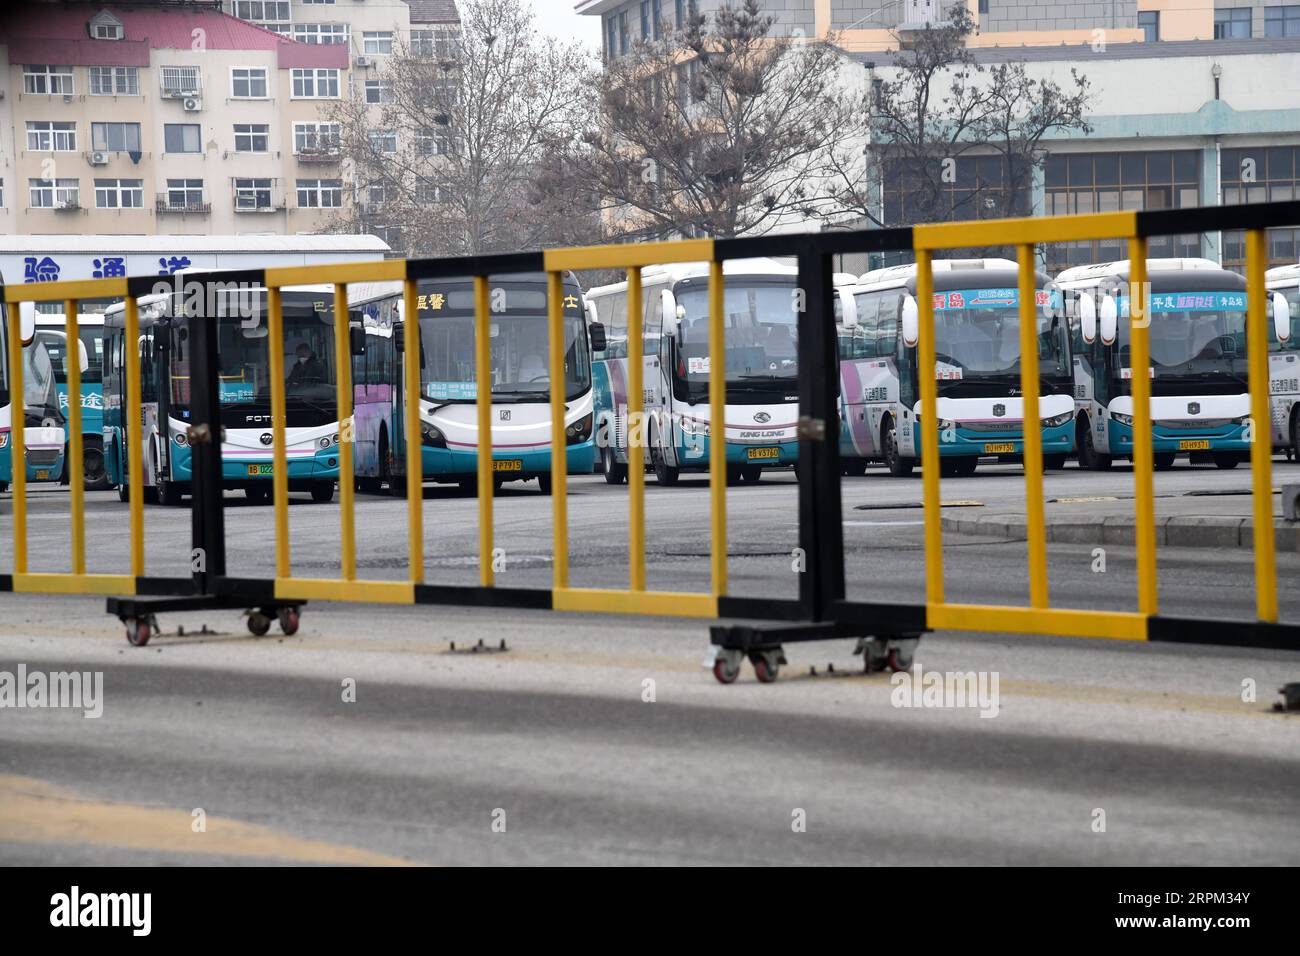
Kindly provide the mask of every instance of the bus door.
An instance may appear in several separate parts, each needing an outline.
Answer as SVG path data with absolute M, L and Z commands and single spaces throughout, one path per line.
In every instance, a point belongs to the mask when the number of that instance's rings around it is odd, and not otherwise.
M 668 359 L 662 354 L 668 343 L 662 334 L 667 284 L 657 283 L 643 287 L 644 304 L 643 392 L 645 418 L 664 425 L 663 431 L 672 432 L 667 426 L 670 417 L 671 384 L 668 378 L 671 368 Z M 645 459 L 649 462 L 648 433 L 642 433 L 646 448 Z

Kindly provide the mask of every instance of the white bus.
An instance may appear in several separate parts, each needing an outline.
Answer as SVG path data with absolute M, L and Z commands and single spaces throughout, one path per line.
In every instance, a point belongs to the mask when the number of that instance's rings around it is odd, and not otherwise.
M 1154 465 L 1159 471 L 1170 468 L 1179 454 L 1187 454 L 1191 463 L 1212 463 L 1227 470 L 1248 459 L 1250 450 L 1245 279 L 1209 260 L 1197 258 L 1148 259 L 1147 264 L 1150 305 L 1149 329 Z M 1080 464 L 1096 470 L 1107 470 L 1115 459 L 1133 457 L 1132 370 L 1129 339 L 1130 265 L 1128 260 L 1068 268 L 1055 279 L 1064 293 L 1075 349 L 1075 390 Z
M 53 365 L 43 342 L 37 341 L 32 303 L 20 303 L 20 330 L 10 328 L 8 307 L 0 308 L 0 491 L 5 491 L 12 480 L 12 445 L 10 440 L 16 397 L 19 414 L 23 414 L 26 475 L 27 481 L 57 481 L 62 474 L 64 454 L 64 421 L 60 409 Z M 9 366 L 8 337 L 11 333 L 19 335 L 23 345 L 23 396 L 11 395 L 12 377 Z
M 1017 264 L 1002 258 L 938 260 L 933 261 L 933 304 L 941 475 L 973 475 L 981 457 L 994 456 L 1003 461 L 1022 461 L 1024 442 L 1020 362 L 1020 326 Z M 838 320 L 841 386 L 841 453 L 849 474 L 860 474 L 869 460 L 883 460 L 895 477 L 910 474 L 920 457 L 920 372 L 917 355 L 918 317 L 915 264 L 882 268 L 863 275 L 857 285 L 839 288 Z M 1068 332 L 1058 297 L 1042 274 L 1036 274 L 1037 335 L 1040 384 L 1039 410 L 1044 468 L 1061 468 L 1073 447 L 1073 400 Z
M 83 479 L 86 490 L 99 490 L 111 488 L 105 468 L 102 443 L 103 407 L 102 373 L 104 332 L 104 313 L 97 312 L 78 314 L 79 336 L 87 362 L 81 374 L 81 426 L 83 438 Z M 68 403 L 67 346 L 66 323 L 63 314 L 37 313 L 36 318 L 36 340 L 44 345 L 52 363 L 60 407 L 66 426 Z M 64 479 L 69 473 L 69 465 L 65 458 L 63 469 Z
M 1266 279 L 1273 319 L 1270 324 L 1269 357 L 1272 441 L 1275 448 L 1283 449 L 1289 458 L 1300 458 L 1300 263 L 1267 270 Z
M 792 467 L 797 459 L 798 394 L 796 268 L 770 259 L 736 259 L 723 263 L 726 393 L 724 424 L 728 480 L 758 481 L 764 469 Z M 719 434 L 710 417 L 708 386 L 711 358 L 708 345 L 709 303 L 709 263 L 699 262 L 645 268 L 642 275 L 644 362 L 645 457 L 661 485 L 674 485 L 682 472 L 709 470 L 709 436 Z M 628 320 L 627 282 L 590 289 L 586 295 L 592 322 L 604 326 L 607 347 L 594 354 L 593 374 L 598 442 L 603 474 L 609 483 L 622 483 L 627 474 L 627 342 Z

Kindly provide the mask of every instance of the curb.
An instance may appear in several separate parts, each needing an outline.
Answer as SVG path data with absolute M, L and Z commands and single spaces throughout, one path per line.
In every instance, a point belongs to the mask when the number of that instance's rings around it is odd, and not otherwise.
M 1156 546 L 1203 548 L 1253 548 L 1253 519 L 1248 517 L 1214 516 L 1174 516 L 1155 519 Z M 1136 519 L 1132 516 L 1110 516 L 1048 518 L 1046 525 L 1046 541 L 1057 543 L 1132 546 L 1136 544 Z M 1027 540 L 1027 519 L 1023 514 L 982 516 L 944 515 L 941 519 L 941 530 L 949 533 L 1000 538 L 1011 541 Z M 1300 552 L 1300 525 L 1277 518 L 1274 523 L 1277 552 Z

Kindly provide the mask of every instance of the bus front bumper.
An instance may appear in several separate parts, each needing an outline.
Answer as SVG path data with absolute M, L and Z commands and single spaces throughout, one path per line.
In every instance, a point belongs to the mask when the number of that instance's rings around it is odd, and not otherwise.
M 478 453 L 476 448 L 439 448 L 423 446 L 422 451 L 423 479 L 431 481 L 460 479 L 477 475 Z M 524 480 L 552 473 L 550 445 L 517 450 L 507 449 L 493 449 L 494 474 L 505 481 Z M 595 461 L 595 440 L 591 439 L 584 442 L 568 445 L 566 451 L 567 470 L 571 474 L 591 474 Z
M 726 462 L 728 466 L 790 467 L 798 461 L 798 441 L 776 441 L 766 444 L 726 442 Z M 677 467 L 681 470 L 692 470 L 707 471 L 710 466 L 710 438 L 706 436 L 687 436 L 685 440 L 677 444 Z
M 1250 451 L 1251 444 L 1247 437 L 1247 423 L 1234 421 L 1227 424 L 1200 428 L 1185 428 L 1171 429 L 1153 423 L 1152 438 L 1153 453 L 1163 453 L 1233 451 Z M 1119 455 L 1132 455 L 1134 427 L 1123 423 L 1110 416 L 1107 421 L 1111 453 Z
M 1003 432 L 976 432 L 964 429 L 958 424 L 951 434 L 952 441 L 945 441 L 944 431 L 940 431 L 940 457 L 959 457 L 999 455 L 1022 456 L 1024 452 L 1024 441 L 1021 427 Z M 1074 425 L 1072 421 L 1059 426 L 1043 426 L 1041 430 L 1042 454 L 1068 454 L 1074 450 Z
M 61 429 L 45 429 L 28 427 L 25 431 L 26 480 L 31 482 L 60 480 L 63 467 L 64 449 L 62 445 L 53 443 L 62 433 Z M 13 474 L 13 460 L 10 431 L 6 429 L 0 432 L 0 482 L 11 483 Z M 33 436 L 39 440 L 38 444 L 32 443 Z
M 294 456 L 287 460 L 287 476 L 291 482 L 302 481 L 337 481 L 339 477 L 339 453 L 337 445 L 308 456 Z M 268 456 L 242 456 L 237 453 L 225 452 L 222 457 L 222 482 L 232 486 L 244 483 L 270 482 L 273 478 L 273 463 Z M 178 446 L 173 443 L 171 455 L 171 473 L 173 481 L 186 482 L 192 481 L 192 450 L 187 446 Z

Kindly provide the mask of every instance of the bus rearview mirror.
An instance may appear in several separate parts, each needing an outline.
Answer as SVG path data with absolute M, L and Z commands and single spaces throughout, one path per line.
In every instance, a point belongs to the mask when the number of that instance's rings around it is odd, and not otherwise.
M 405 352 L 404 329 L 404 321 L 398 321 L 393 323 L 392 330 L 393 343 L 395 352 L 400 354 Z
M 602 352 L 606 350 L 607 346 L 607 338 L 604 325 L 598 322 L 593 322 L 588 326 L 590 344 L 593 351 L 598 352 Z
M 1116 339 L 1118 324 L 1118 306 L 1114 297 L 1107 294 L 1102 301 L 1100 313 L 1100 336 L 1103 344 L 1108 346 L 1114 343 Z
M 671 290 L 665 289 L 661 293 L 662 328 L 664 335 L 676 337 L 679 327 L 679 320 L 676 300 Z
M 919 338 L 919 316 L 917 300 L 909 294 L 903 301 L 901 322 L 904 345 L 910 348 L 916 348 Z
M 1095 341 L 1097 333 L 1097 320 L 1096 305 L 1090 293 L 1082 292 L 1078 299 L 1081 334 L 1084 342 L 1090 344 Z
M 1273 292 L 1272 297 L 1274 332 L 1276 338 L 1280 343 L 1289 340 L 1291 318 L 1288 300 L 1282 292 Z
M 21 302 L 19 310 L 20 314 L 19 328 L 21 345 L 25 346 L 30 345 L 35 335 L 35 302 Z
M 857 328 L 858 322 L 855 297 L 847 290 L 842 288 L 837 290 L 841 307 L 841 317 L 842 325 L 846 328 Z

